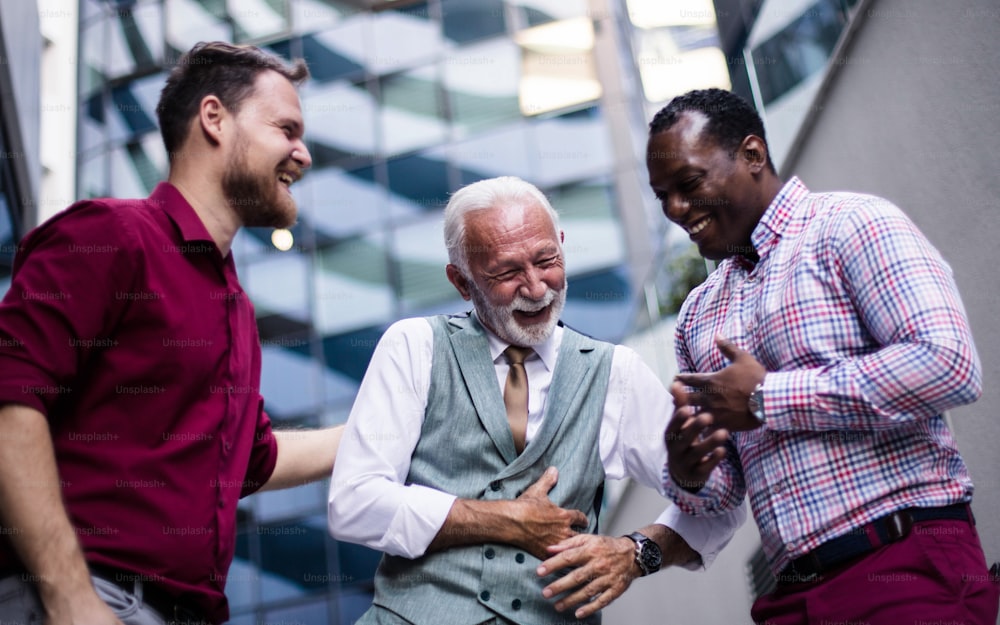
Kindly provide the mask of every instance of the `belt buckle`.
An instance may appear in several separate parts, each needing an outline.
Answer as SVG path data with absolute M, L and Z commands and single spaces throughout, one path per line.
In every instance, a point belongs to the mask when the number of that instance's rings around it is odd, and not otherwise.
M 913 519 L 910 513 L 905 510 L 898 510 L 887 517 L 885 527 L 888 539 L 888 542 L 895 542 L 907 536 L 912 529 L 913 523 Z
M 820 568 L 818 560 L 814 553 L 810 552 L 791 562 L 785 569 L 793 579 L 787 580 L 792 583 L 810 583 L 820 579 Z M 796 562 L 803 564 L 807 562 L 811 566 L 812 570 L 808 572 L 801 570 Z

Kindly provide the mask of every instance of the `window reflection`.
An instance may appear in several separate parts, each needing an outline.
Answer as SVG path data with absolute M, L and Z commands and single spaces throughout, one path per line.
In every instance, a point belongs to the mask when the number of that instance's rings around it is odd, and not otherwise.
M 446 152 L 453 167 L 459 169 L 461 186 L 483 178 L 505 175 L 512 175 L 528 179 L 537 173 L 530 134 L 527 123 L 517 123 L 486 134 L 477 134 L 466 140 L 449 146 Z
M 332 27 L 342 20 L 358 12 L 360 8 L 355 4 L 346 1 L 328 0 L 296 0 L 291 6 L 291 16 L 293 27 L 296 32 L 313 32 L 327 29 Z
M 390 319 L 394 311 L 392 292 L 388 282 L 388 270 L 382 234 L 374 233 L 366 236 L 347 239 L 317 252 L 317 271 L 313 277 L 315 282 L 314 325 L 321 335 L 339 334 Z M 330 367 L 337 364 L 328 360 Z
M 440 214 L 436 213 L 432 216 L 396 229 L 394 239 L 394 258 L 399 278 L 399 294 L 402 300 L 401 304 L 406 310 L 415 311 L 449 298 L 455 294 L 454 288 L 447 279 L 444 269 L 448 262 L 447 252 L 444 247 Z
M 109 17 L 107 70 L 109 77 L 116 77 L 133 74 L 144 70 L 153 69 L 163 59 L 162 8 L 160 4 L 146 4 L 133 7 L 119 6 Z
M 447 126 L 444 120 L 436 70 L 430 66 L 384 78 L 380 81 L 382 132 L 382 154 L 387 155 L 397 154 L 442 142 L 445 138 Z
M 213 3 L 196 0 L 171 0 L 165 5 L 166 28 L 166 42 L 178 55 L 200 41 L 233 40 L 232 28 L 226 19 L 223 11 L 211 9 Z
M 364 84 L 338 82 L 327 84 L 308 82 L 301 88 L 302 107 L 306 128 L 307 140 L 311 142 L 310 150 L 313 154 L 313 170 L 330 165 L 349 166 L 351 162 L 375 157 L 376 144 L 376 102 Z M 313 148 L 316 143 L 321 145 L 318 150 Z
M 291 598 L 314 592 L 327 590 L 331 578 L 326 549 L 326 515 L 317 515 L 300 521 L 257 525 L 256 530 L 260 545 L 261 579 L 261 596 L 266 601 Z M 316 604 L 301 604 L 291 610 L 297 613 L 305 612 L 314 613 Z M 321 602 L 323 619 L 312 617 L 301 622 L 326 622 L 325 602 Z
M 618 265 L 626 260 L 625 248 L 613 202 L 613 188 L 610 180 L 588 180 L 549 190 L 548 194 L 553 206 L 559 213 L 562 228 L 566 235 L 564 249 L 567 270 L 572 277 Z
M 495 125 L 505 123 L 520 117 L 518 94 L 521 72 L 519 48 L 508 39 L 498 39 L 477 45 L 464 46 L 446 56 L 443 61 L 443 82 L 447 95 L 451 116 L 459 137 L 464 137 Z
M 436 20 L 430 19 L 427 2 L 423 2 L 396 9 L 384 11 L 375 14 L 372 19 L 371 44 L 365 59 L 367 68 L 373 73 L 384 74 L 431 61 L 437 57 L 443 44 L 440 27 Z
M 510 3 L 517 16 L 518 26 L 522 28 L 531 27 L 553 21 L 588 16 L 589 12 L 586 0 L 515 0 Z
M 247 41 L 280 35 L 290 30 L 289 0 L 226 0 L 226 11 L 232 23 L 236 41 Z
M 844 26 L 845 16 L 828 0 L 815 3 L 798 18 L 780 31 L 753 49 L 752 54 L 763 105 L 769 104 L 811 76 L 824 68 Z
M 106 47 L 108 39 L 108 20 L 101 19 L 81 29 L 80 38 L 81 70 L 79 74 L 79 89 L 82 96 L 86 97 L 100 91 L 103 86 L 107 74 L 106 61 L 107 56 Z
M 441 11 L 445 37 L 457 43 L 464 43 L 499 35 L 505 32 L 504 6 L 501 0 L 441 0 Z
M 595 100 L 601 96 L 602 89 L 597 77 L 592 54 L 594 35 L 592 22 L 585 17 L 546 24 L 518 32 L 513 38 L 522 49 L 522 76 L 519 91 L 520 108 L 524 115 L 533 116 Z
M 300 194 L 310 198 L 309 202 L 300 205 L 319 235 L 337 240 L 357 235 L 377 226 L 384 220 L 384 211 L 380 208 L 385 204 L 384 189 L 370 181 L 335 168 L 330 168 L 320 171 L 312 171 L 298 183 Z
M 276 313 L 304 322 L 308 319 L 308 304 L 307 277 L 310 269 L 307 255 L 301 254 L 301 244 L 286 252 L 280 251 L 270 245 L 263 246 L 265 254 L 249 264 L 241 280 L 252 300 L 259 316 Z
M 544 186 L 553 186 L 588 176 L 601 175 L 613 167 L 613 153 L 607 128 L 598 108 L 592 107 L 584 110 L 549 119 L 539 120 L 533 126 L 535 160 L 537 167 L 533 180 Z
M 730 81 L 725 56 L 720 47 L 714 7 L 710 0 L 684 0 L 668 3 L 651 0 L 628 0 L 630 20 L 635 27 L 633 42 L 635 57 L 646 98 L 649 102 L 661 102 L 689 90 L 715 87 L 729 89 Z

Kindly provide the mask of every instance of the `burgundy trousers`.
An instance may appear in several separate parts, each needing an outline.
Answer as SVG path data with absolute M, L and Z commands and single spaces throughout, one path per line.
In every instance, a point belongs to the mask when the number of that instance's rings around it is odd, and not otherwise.
M 915 523 L 907 536 L 895 542 L 882 546 L 860 558 L 824 574 L 815 582 L 779 584 L 775 591 L 756 599 L 751 611 L 753 622 L 763 625 L 996 625 L 1000 600 L 1000 581 L 989 575 L 980 541 L 974 525 L 968 521 L 948 520 L 933 520 Z

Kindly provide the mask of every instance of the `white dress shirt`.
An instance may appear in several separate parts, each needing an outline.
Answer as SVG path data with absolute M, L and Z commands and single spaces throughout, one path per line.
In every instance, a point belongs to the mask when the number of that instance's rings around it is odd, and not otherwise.
M 425 318 L 412 318 L 396 322 L 388 328 L 376 348 L 350 414 L 333 471 L 328 503 L 330 532 L 336 539 L 365 545 L 388 554 L 412 558 L 420 557 L 440 530 L 456 497 L 423 485 L 405 484 L 411 458 L 420 434 L 430 387 L 434 332 Z M 660 475 L 667 456 L 662 434 L 673 409 L 673 399 L 660 381 L 631 348 L 615 346 L 599 437 L 599 451 L 607 479 L 631 478 L 664 494 Z M 678 532 L 700 555 L 706 568 L 746 519 L 745 505 L 722 517 L 689 517 L 671 504 L 656 521 Z M 529 382 L 529 411 L 526 440 L 529 446 L 543 419 L 545 405 L 564 330 L 560 327 L 524 362 Z M 502 353 L 509 344 L 486 331 L 501 393 L 509 367 Z

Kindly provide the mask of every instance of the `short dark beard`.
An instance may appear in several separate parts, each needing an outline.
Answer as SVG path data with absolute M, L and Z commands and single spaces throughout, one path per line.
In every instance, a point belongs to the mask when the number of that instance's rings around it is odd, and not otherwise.
M 227 202 L 245 227 L 286 228 L 295 224 L 295 217 L 282 208 L 282 199 L 278 194 L 282 192 L 276 186 L 276 171 L 273 179 L 265 179 L 250 172 L 245 157 L 247 148 L 242 145 L 236 151 L 237 155 L 226 169 L 221 182 L 223 192 Z

